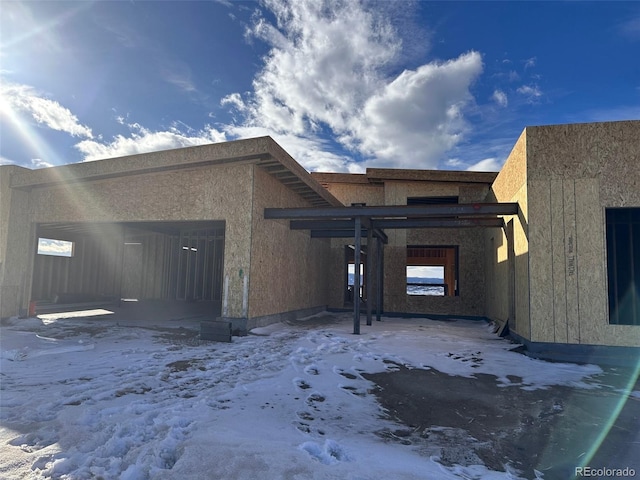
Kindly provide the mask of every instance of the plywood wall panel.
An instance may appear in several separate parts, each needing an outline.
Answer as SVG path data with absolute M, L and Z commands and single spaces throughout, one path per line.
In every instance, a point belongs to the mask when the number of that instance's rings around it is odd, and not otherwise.
M 579 343 L 580 335 L 578 300 L 578 282 L 576 268 L 576 216 L 575 211 L 576 207 L 575 190 L 575 184 L 574 180 L 568 179 L 563 180 L 564 236 L 565 251 L 564 249 L 564 264 L 565 272 L 564 277 L 566 293 L 567 339 L 567 343 Z
M 576 214 L 576 272 L 578 280 L 578 303 L 580 323 L 580 343 L 588 343 L 588 339 L 601 338 L 608 325 L 607 298 L 606 292 L 604 254 L 605 250 L 604 239 L 604 216 L 600 204 L 598 192 L 599 188 L 598 179 L 592 178 L 585 178 L 575 180 Z
M 264 220 L 264 209 L 268 207 L 290 208 L 310 206 L 305 200 L 262 169 L 256 166 L 252 209 L 253 215 L 251 230 L 251 259 L 249 309 L 249 317 L 256 317 L 322 306 L 329 304 L 328 279 L 329 258 L 331 249 L 330 241 L 326 239 L 312 239 L 308 231 L 289 229 L 289 220 Z
M 328 183 L 326 186 L 327 190 L 345 205 L 349 206 L 352 203 L 365 203 L 370 206 L 377 206 L 384 205 L 384 189 L 382 185 L 374 185 L 358 183 Z
M 554 341 L 566 343 L 568 338 L 567 325 L 567 313 L 565 269 L 565 245 L 564 200 L 563 183 L 562 179 L 555 178 L 550 180 L 550 200 L 551 222 L 550 228 L 551 240 L 551 257 L 552 279 L 550 283 L 552 288 L 553 306 L 553 314 L 552 319 L 554 331 Z
M 640 206 L 640 141 L 640 121 L 619 122 L 550 126 L 527 128 L 527 175 L 530 185 L 551 180 L 553 191 L 562 184 L 562 198 L 561 213 L 555 214 L 560 208 L 559 200 L 552 191 L 552 266 L 555 289 L 553 302 L 554 312 L 555 341 L 562 342 L 601 345 L 640 346 L 640 328 L 609 325 L 607 295 L 605 209 L 615 207 Z M 531 269 L 538 269 L 544 254 L 533 250 L 545 248 L 531 242 Z M 540 285 L 531 284 L 531 298 L 541 298 Z M 536 209 L 543 208 L 537 205 L 530 191 L 529 200 Z M 557 289 L 561 290 L 564 279 L 564 310 L 562 296 Z M 563 256 L 564 276 L 558 264 Z M 536 329 L 540 320 L 532 316 L 532 321 Z M 537 214 L 531 210 L 532 228 Z M 566 319 L 566 338 L 562 335 Z M 561 229 L 560 217 L 564 223 Z M 564 244 L 563 251 L 558 250 Z
M 485 313 L 489 318 L 503 322 L 509 319 L 509 329 L 526 339 L 530 337 L 529 300 L 529 266 L 527 184 L 527 139 L 525 130 L 519 137 L 503 167 L 488 192 L 485 201 L 492 202 L 518 202 L 520 213 L 516 216 L 504 216 L 505 223 L 513 219 L 514 224 L 513 233 L 513 259 L 509 259 L 509 247 L 505 234 L 485 233 L 485 262 L 492 265 L 487 270 L 485 292 Z M 513 299 L 509 299 L 508 277 L 509 261 L 513 262 L 514 280 Z M 510 301 L 514 302 L 514 318 L 508 318 Z
M 534 341 L 547 342 L 554 342 L 553 288 L 551 208 L 550 197 L 550 181 L 530 181 L 528 185 L 528 198 L 529 226 L 528 230 L 529 250 L 530 317 L 531 327 L 530 339 Z

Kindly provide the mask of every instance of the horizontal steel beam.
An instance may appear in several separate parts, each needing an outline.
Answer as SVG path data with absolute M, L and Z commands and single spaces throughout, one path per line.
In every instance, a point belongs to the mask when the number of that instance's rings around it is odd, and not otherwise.
M 290 220 L 290 229 L 299 230 L 339 230 L 349 229 L 354 227 L 354 220 Z
M 311 238 L 355 238 L 355 228 L 350 230 L 311 230 Z M 366 237 L 367 233 L 366 229 L 361 229 L 361 236 Z
M 482 227 L 492 227 L 501 228 L 504 223 L 503 218 L 468 218 L 448 219 L 426 218 L 412 219 L 382 219 L 373 221 L 374 227 L 384 229 L 397 229 L 420 228 L 459 228 Z
M 407 217 L 411 218 L 422 217 L 452 217 L 464 215 L 472 216 L 503 215 L 514 215 L 518 213 L 518 203 L 476 203 L 474 204 L 426 205 L 407 206 L 403 205 L 389 206 L 364 206 L 309 208 L 264 208 L 264 219 L 305 219 L 352 218 L 359 217 L 372 218 Z

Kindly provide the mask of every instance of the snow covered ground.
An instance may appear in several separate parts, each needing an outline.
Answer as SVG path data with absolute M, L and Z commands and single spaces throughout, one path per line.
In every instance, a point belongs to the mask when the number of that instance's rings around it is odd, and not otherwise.
M 439 322 L 422 319 L 387 319 L 362 328 L 363 335 L 353 336 L 350 315 L 338 315 L 338 323 L 315 326 L 276 324 L 253 332 L 228 344 L 200 342 L 191 330 L 124 327 L 94 319 L 72 318 L 46 324 L 37 319 L 13 320 L 1 328 L 0 478 L 8 479 L 253 479 L 425 479 L 514 479 L 510 473 L 491 471 L 480 465 L 446 467 L 414 448 L 385 440 L 378 432 L 398 427 L 387 419 L 370 390 L 374 386 L 360 374 L 387 371 L 401 364 L 411 368 L 434 368 L 451 375 L 493 374 L 507 388 L 537 389 L 550 385 L 590 386 L 583 380 L 600 372 L 599 367 L 539 362 L 509 350 L 515 346 L 495 336 L 485 323 L 467 321 Z M 509 379 L 520 377 L 522 381 L 513 385 Z

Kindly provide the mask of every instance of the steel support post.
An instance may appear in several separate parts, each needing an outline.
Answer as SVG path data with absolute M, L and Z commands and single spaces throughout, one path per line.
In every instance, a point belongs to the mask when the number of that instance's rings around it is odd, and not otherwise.
M 354 221 L 355 225 L 355 240 L 354 263 L 354 317 L 353 334 L 360 334 L 360 271 L 361 249 L 361 218 L 356 216 Z
M 372 280 L 373 240 L 373 230 L 370 224 L 367 230 L 367 245 L 366 268 L 366 316 L 367 314 L 366 323 L 369 327 L 372 325 L 373 290 Z

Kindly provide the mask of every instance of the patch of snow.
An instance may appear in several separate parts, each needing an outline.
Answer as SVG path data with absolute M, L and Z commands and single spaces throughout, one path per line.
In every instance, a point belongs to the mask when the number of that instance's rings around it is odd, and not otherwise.
M 484 324 L 470 321 L 440 322 L 422 319 L 387 319 L 363 330 L 363 335 L 353 335 L 348 314 L 335 323 L 310 329 L 280 324 L 256 330 L 260 335 L 235 338 L 232 344 L 203 342 L 186 345 L 165 340 L 151 329 L 115 326 L 93 338 L 82 332 L 88 321 L 69 319 L 65 324 L 76 336 L 63 340 L 39 337 L 31 330 L 43 324 L 15 322 L 1 328 L 0 477 L 6 479 L 47 479 L 118 478 L 126 480 L 228 478 L 374 479 L 471 478 L 486 480 L 515 478 L 510 472 L 494 472 L 481 465 L 446 467 L 412 447 L 384 441 L 377 433 L 398 426 L 386 418 L 371 391 L 374 385 L 360 374 L 389 371 L 402 364 L 409 368 L 434 368 L 452 375 L 494 374 L 505 388 L 541 388 L 559 384 L 585 386 L 585 378 L 600 372 L 599 367 L 541 362 L 510 351 L 513 345 L 489 332 Z M 16 354 L 27 348 L 26 362 L 14 362 Z

